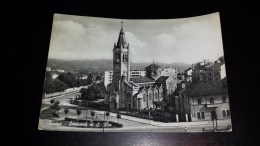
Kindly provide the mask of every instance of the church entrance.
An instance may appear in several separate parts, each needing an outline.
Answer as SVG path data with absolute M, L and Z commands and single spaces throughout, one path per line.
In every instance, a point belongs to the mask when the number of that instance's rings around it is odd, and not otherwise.
M 131 109 L 131 94 L 129 93 L 128 92 L 126 96 L 127 106 L 127 110 L 130 111 Z
M 132 109 L 131 108 L 131 104 L 128 104 L 128 110 Z

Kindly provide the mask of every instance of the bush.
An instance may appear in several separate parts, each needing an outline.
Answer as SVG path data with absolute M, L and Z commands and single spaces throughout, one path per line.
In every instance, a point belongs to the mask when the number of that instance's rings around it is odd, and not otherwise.
M 121 128 L 123 127 L 123 124 L 121 124 L 111 121 L 108 122 L 113 126 Z
M 52 115 L 55 117 L 59 117 L 59 114 L 55 112 L 52 112 Z
M 118 111 L 126 111 L 128 109 L 124 108 L 118 108 Z
M 81 120 L 83 119 L 78 120 L 73 118 L 67 118 L 67 117 L 63 120 L 68 121 L 76 122 L 83 123 L 87 123 L 85 122 L 90 123 L 92 122 L 89 120 L 85 121 L 87 120 Z

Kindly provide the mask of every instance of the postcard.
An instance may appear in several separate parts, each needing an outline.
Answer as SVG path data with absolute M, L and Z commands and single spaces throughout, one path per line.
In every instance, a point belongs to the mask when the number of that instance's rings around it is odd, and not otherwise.
M 221 25 L 219 12 L 187 18 L 161 19 L 124 19 L 106 18 L 58 14 L 54 14 L 47 65 L 46 69 L 38 128 L 39 130 L 60 131 L 107 132 L 232 132 L 231 114 L 228 90 L 225 62 L 224 49 L 222 42 Z

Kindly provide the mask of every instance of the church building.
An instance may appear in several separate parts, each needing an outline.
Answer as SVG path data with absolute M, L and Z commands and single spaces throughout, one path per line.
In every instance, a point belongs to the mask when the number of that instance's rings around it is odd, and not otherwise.
M 130 45 L 126 42 L 125 34 L 123 28 L 123 21 L 122 26 L 119 34 L 118 41 L 114 43 L 113 54 L 113 76 L 112 81 L 107 87 L 106 103 L 109 104 L 110 109 L 115 111 L 120 110 L 141 110 L 145 108 L 164 108 L 163 99 L 167 98 L 171 94 L 174 92 L 177 87 L 178 80 L 170 76 L 160 76 L 161 71 L 161 67 L 153 63 L 145 68 L 146 72 L 146 76 L 136 77 L 131 78 L 130 73 Z

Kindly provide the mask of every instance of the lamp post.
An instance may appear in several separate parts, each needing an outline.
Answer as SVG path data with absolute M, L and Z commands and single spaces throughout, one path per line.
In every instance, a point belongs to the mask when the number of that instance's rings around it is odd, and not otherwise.
M 103 131 L 104 133 L 105 121 L 105 110 L 104 113 L 104 118 L 103 127 Z
M 149 123 L 150 125 L 150 109 L 148 110 L 149 112 L 149 117 L 148 115 Z

